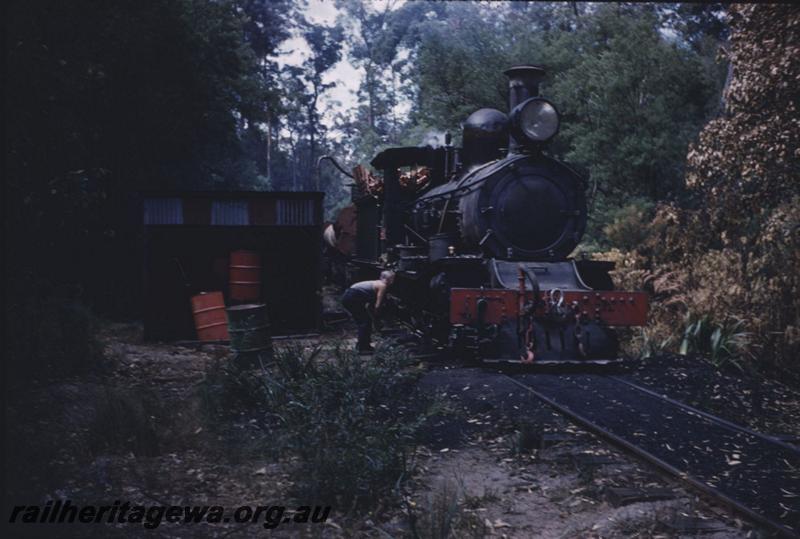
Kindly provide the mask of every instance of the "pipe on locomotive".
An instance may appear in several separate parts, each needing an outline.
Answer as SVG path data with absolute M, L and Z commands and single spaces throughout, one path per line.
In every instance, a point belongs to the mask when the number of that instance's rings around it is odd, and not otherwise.
M 539 97 L 539 84 L 544 79 L 545 71 L 542 67 L 533 65 L 520 65 L 508 69 L 504 73 L 509 79 L 509 125 L 510 129 L 509 144 L 509 154 L 527 153 L 532 150 L 537 150 L 557 134 L 560 122 L 558 111 L 550 101 Z
M 530 98 L 539 96 L 539 86 L 545 75 L 545 71 L 541 66 L 527 65 L 515 66 L 503 72 L 508 78 L 508 109 L 510 113 L 521 104 Z M 526 140 L 518 140 L 513 131 L 509 134 L 509 153 L 521 153 L 522 149 L 526 148 Z

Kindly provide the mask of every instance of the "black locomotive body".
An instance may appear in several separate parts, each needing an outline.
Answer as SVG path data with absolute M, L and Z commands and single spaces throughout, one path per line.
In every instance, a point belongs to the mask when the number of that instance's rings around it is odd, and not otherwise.
M 553 104 L 537 95 L 544 70 L 536 66 L 517 66 L 505 72 L 509 79 L 509 115 L 494 109 L 481 109 L 469 116 L 464 125 L 463 146 L 419 147 L 390 148 L 377 155 L 370 164 L 383 172 L 383 191 L 376 196 L 354 186 L 353 199 L 357 212 L 356 250 L 350 264 L 352 280 L 371 277 L 380 269 L 393 268 L 398 274 L 390 295 L 397 299 L 398 314 L 431 340 L 465 358 L 530 363 L 573 362 L 607 362 L 618 358 L 618 345 L 612 327 L 645 324 L 648 297 L 640 292 L 615 291 L 609 274 L 613 263 L 567 258 L 582 238 L 587 221 L 586 182 L 567 165 L 543 154 L 544 146 L 558 132 L 559 116 Z M 422 187 L 403 186 L 400 174 L 403 167 L 426 167 L 427 183 Z

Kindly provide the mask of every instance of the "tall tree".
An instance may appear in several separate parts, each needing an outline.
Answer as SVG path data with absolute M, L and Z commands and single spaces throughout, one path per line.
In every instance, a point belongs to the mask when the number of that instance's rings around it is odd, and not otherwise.
M 387 2 L 379 8 L 364 0 L 337 0 L 337 4 L 343 13 L 342 25 L 348 38 L 349 49 L 348 54 L 351 62 L 363 70 L 364 76 L 357 94 L 359 107 L 347 117 L 340 118 L 337 128 L 353 141 L 352 156 L 355 160 L 369 159 L 380 147 L 398 143 L 407 124 L 407 119 L 397 114 L 398 103 L 405 97 L 413 93 L 414 79 L 414 64 L 408 57 L 415 45 L 409 37 L 415 35 L 415 29 L 420 20 L 429 15 L 433 16 L 444 8 L 428 2 L 410 2 L 402 5 L 394 1 Z
M 244 37 L 258 59 L 262 79 L 267 91 L 263 104 L 264 118 L 262 124 L 263 130 L 254 126 L 249 131 L 249 154 L 258 161 L 263 161 L 262 170 L 268 184 L 272 180 L 273 143 L 274 135 L 280 116 L 283 112 L 281 101 L 282 87 L 280 83 L 279 67 L 274 57 L 279 45 L 291 35 L 292 23 L 297 17 L 297 5 L 290 0 L 236 0 L 237 9 L 244 15 L 243 22 Z M 263 145 L 256 142 L 264 138 Z
M 553 46 L 571 48 L 575 53 L 573 64 L 558 75 L 552 89 L 564 114 L 563 139 L 570 146 L 564 157 L 591 170 L 592 176 L 614 194 L 638 194 L 657 200 L 677 194 L 682 182 L 684 156 L 688 142 L 699 130 L 705 118 L 705 106 L 714 90 L 702 76 L 702 67 L 695 53 L 669 43 L 660 35 L 657 18 L 649 13 L 620 17 L 612 6 L 602 7 L 583 31 L 561 37 L 553 42 Z
M 14 23 L 9 28 L 7 108 L 8 112 L 10 237 L 25 263 L 16 268 L 27 278 L 83 283 L 86 294 L 110 307 L 126 304 L 113 294 L 115 271 L 136 281 L 138 273 L 132 260 L 136 229 L 128 208 L 137 190 L 157 188 L 204 188 L 239 184 L 252 170 L 242 149 L 242 127 L 263 119 L 263 103 L 269 90 L 259 72 L 257 57 L 244 37 L 244 16 L 233 1 L 156 1 L 144 3 L 113 1 L 99 3 L 83 0 L 67 4 L 43 0 L 35 2 L 12 2 L 8 12 Z M 119 292 L 126 297 L 135 287 L 127 286 Z
M 632 4 L 591 6 L 548 3 L 492 5 L 478 4 L 448 4 L 443 12 L 418 24 L 419 39 L 413 55 L 418 86 L 414 123 L 456 131 L 468 114 L 480 107 L 507 108 L 505 70 L 512 65 L 528 63 L 541 64 L 549 71 L 540 91 L 557 104 L 562 115 L 562 131 L 547 151 L 572 163 L 598 183 L 608 197 L 601 195 L 593 235 L 601 235 L 605 209 L 610 210 L 631 195 L 653 200 L 678 196 L 682 190 L 683 162 L 688 142 L 695 136 L 713 108 L 722 80 L 708 58 L 678 38 L 671 37 L 655 6 Z
M 324 133 L 324 127 L 320 119 L 319 107 L 321 94 L 336 85 L 332 82 L 324 83 L 323 77 L 341 58 L 341 50 L 342 30 L 337 25 L 331 28 L 312 24 L 304 33 L 304 37 L 310 48 L 310 55 L 303 65 L 304 77 L 309 87 L 309 98 L 307 102 L 307 114 L 309 145 L 308 167 L 307 174 L 313 175 L 313 167 L 318 157 L 318 140 Z

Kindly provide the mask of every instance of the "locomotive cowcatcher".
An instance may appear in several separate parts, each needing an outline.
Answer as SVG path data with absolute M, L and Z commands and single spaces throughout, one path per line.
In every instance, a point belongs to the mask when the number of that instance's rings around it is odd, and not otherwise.
M 471 114 L 463 124 L 463 147 L 453 147 L 447 135 L 444 146 L 396 147 L 380 152 L 370 163 L 383 174 L 380 190 L 370 190 L 364 182 L 353 185 L 353 201 L 357 214 L 356 246 L 347 271 L 351 281 L 373 277 L 384 268 L 396 269 L 397 277 L 390 296 L 396 300 L 397 316 L 417 329 L 428 341 L 464 360 L 542 364 L 555 363 L 607 363 L 619 359 L 619 346 L 613 327 L 645 325 L 648 303 L 646 293 L 614 290 L 610 276 L 614 263 L 568 257 L 582 238 L 587 222 L 586 181 L 567 165 L 545 154 L 546 145 L 559 132 L 560 114 L 551 102 L 539 96 L 539 85 L 545 73 L 540 66 L 524 65 L 507 69 L 509 114 L 486 107 Z

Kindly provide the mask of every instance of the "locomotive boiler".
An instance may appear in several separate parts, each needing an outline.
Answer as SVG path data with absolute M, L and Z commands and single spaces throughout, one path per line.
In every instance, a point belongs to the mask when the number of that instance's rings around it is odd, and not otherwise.
M 619 353 L 614 327 L 645 324 L 648 299 L 643 292 L 615 291 L 609 273 L 614 263 L 568 257 L 581 240 L 587 221 L 586 182 L 573 168 L 545 154 L 547 143 L 558 134 L 560 119 L 555 105 L 538 95 L 544 71 L 540 66 L 526 65 L 507 69 L 509 113 L 487 108 L 472 113 L 463 124 L 462 147 L 452 147 L 449 135 L 442 146 L 388 148 L 370 162 L 383 176 L 376 189 L 367 181 L 353 185 L 353 201 L 357 214 L 355 252 L 349 263 L 351 279 L 373 278 L 380 269 L 393 268 L 398 274 L 390 295 L 396 299 L 398 316 L 418 329 L 431 343 L 454 353 L 457 357 L 492 362 L 547 363 L 576 362 L 608 362 L 618 359 Z

